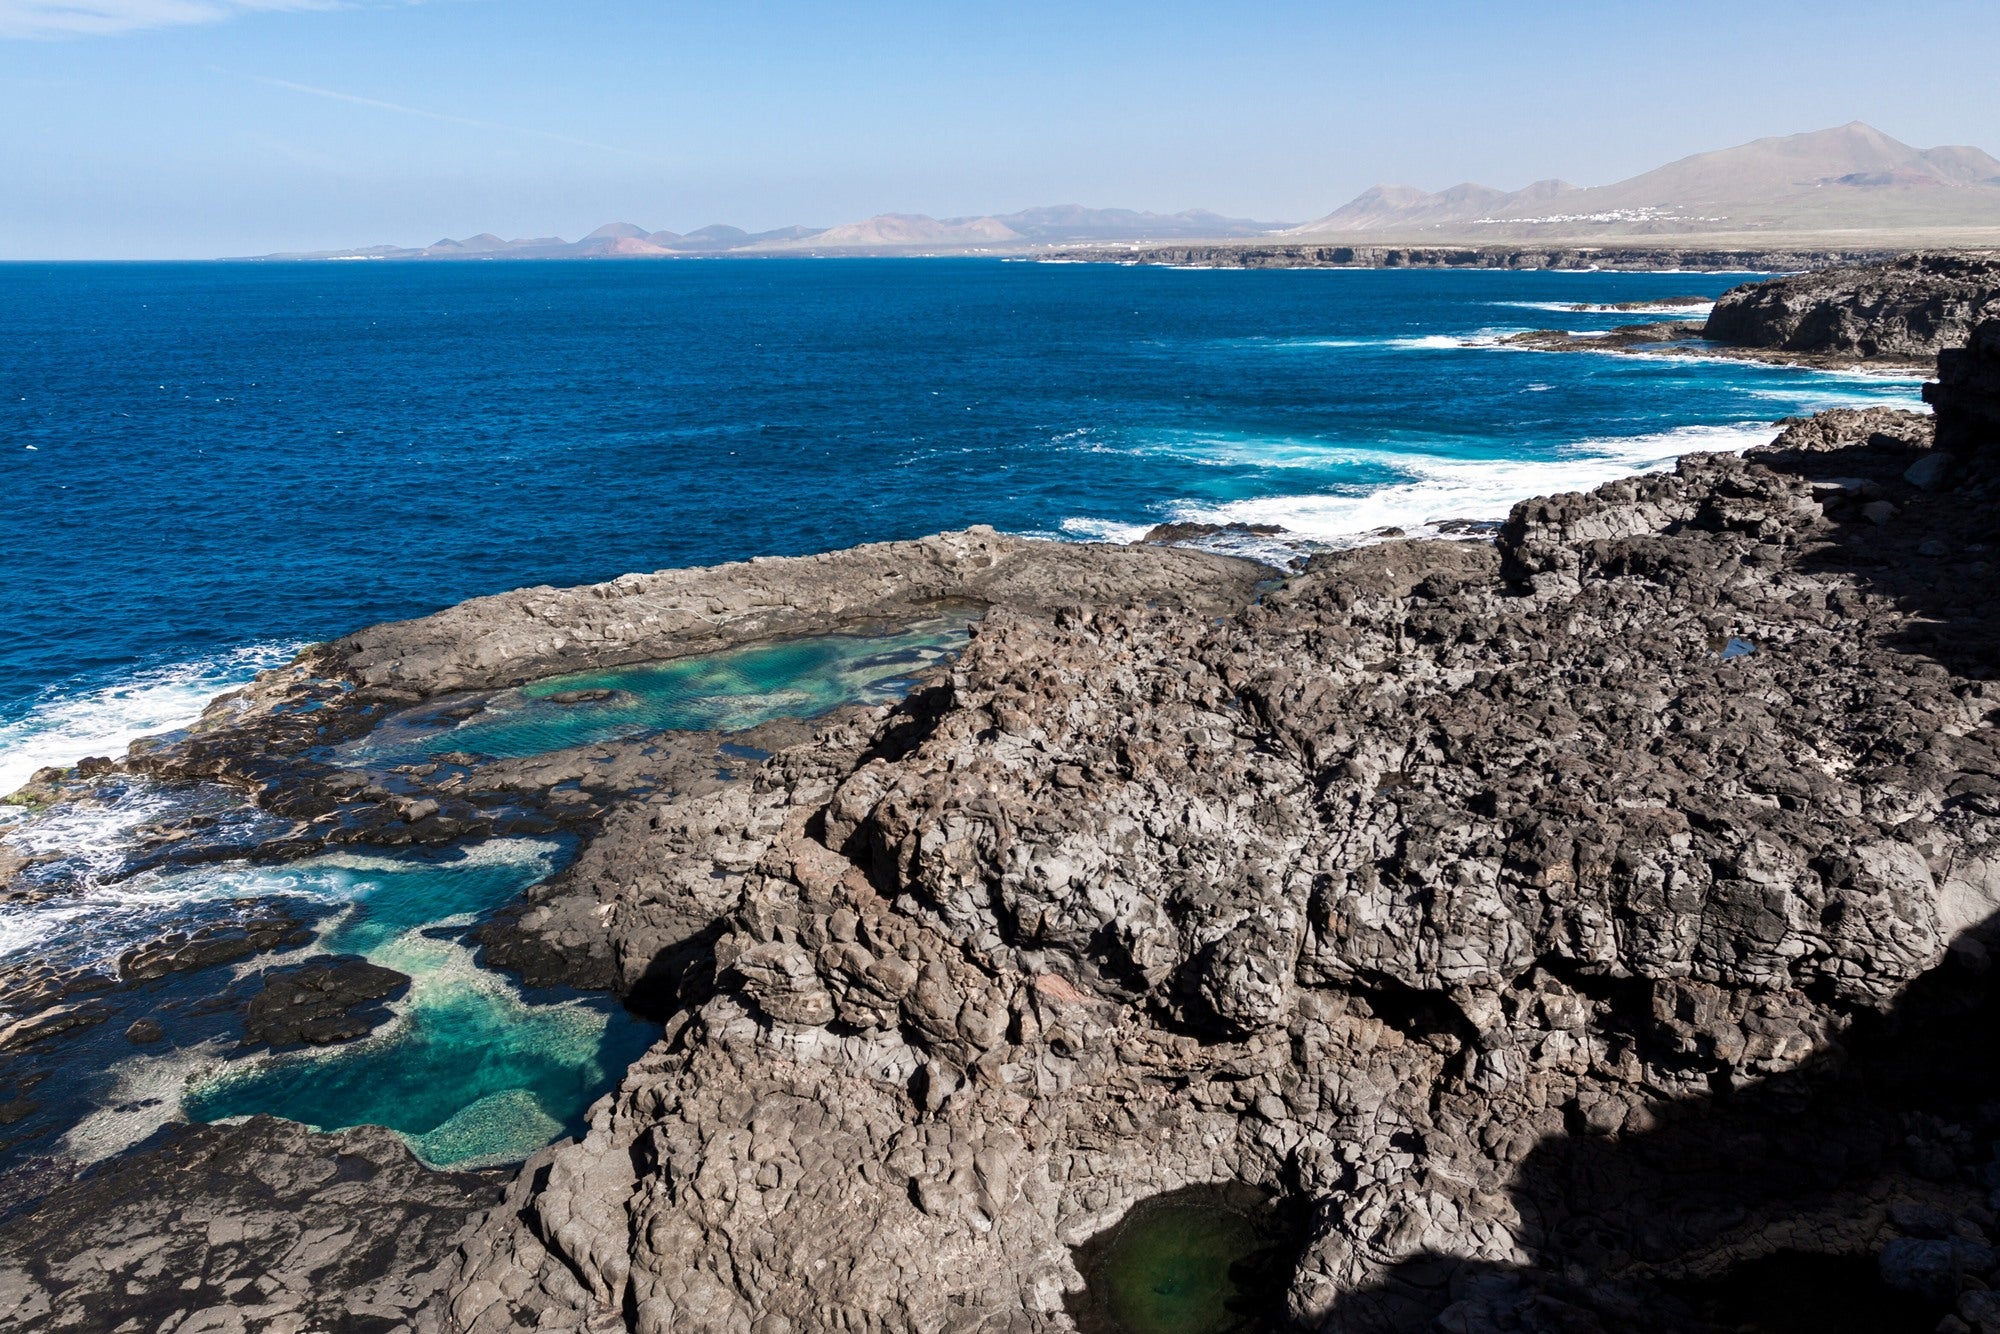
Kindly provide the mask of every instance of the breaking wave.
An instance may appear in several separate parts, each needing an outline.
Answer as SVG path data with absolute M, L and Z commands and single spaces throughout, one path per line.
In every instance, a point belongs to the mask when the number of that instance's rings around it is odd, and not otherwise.
M 49 686 L 32 699 L 21 716 L 0 720 L 0 796 L 15 790 L 43 766 L 72 764 L 88 755 L 120 756 L 134 739 L 192 724 L 215 695 L 248 684 L 258 671 L 286 663 L 301 646 L 295 643 L 259 643 L 185 662 L 144 669 L 122 680 L 106 683 Z
M 1218 503 L 1185 502 L 1173 508 L 1171 520 L 1219 525 L 1272 525 L 1285 531 L 1276 537 L 1227 537 L 1219 546 L 1284 562 L 1305 547 L 1340 547 L 1369 541 L 1383 529 L 1399 529 L 1410 535 L 1431 535 L 1452 521 L 1484 522 L 1504 519 L 1515 503 L 1540 495 L 1588 489 L 1619 478 L 1670 467 L 1686 453 L 1738 451 L 1769 442 L 1777 432 L 1766 422 L 1745 422 L 1729 425 L 1689 426 L 1661 432 L 1576 442 L 1539 459 L 1475 459 L 1406 453 L 1386 456 L 1396 476 L 1385 484 L 1332 489 L 1321 493 L 1258 496 Z M 1082 516 L 1064 521 L 1064 535 L 1091 540 L 1132 541 L 1145 534 L 1148 526 Z M 1335 462 L 1353 451 L 1331 451 L 1324 461 Z

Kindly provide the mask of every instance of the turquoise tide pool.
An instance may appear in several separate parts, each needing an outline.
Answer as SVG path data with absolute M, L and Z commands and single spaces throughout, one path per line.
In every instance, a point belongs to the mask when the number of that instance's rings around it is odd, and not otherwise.
M 502 905 L 557 866 L 561 845 L 533 840 L 502 840 L 444 856 L 329 856 L 262 873 L 269 891 L 347 904 L 345 915 L 319 941 L 326 953 L 356 953 L 412 976 L 412 985 L 390 1024 L 364 1040 L 327 1050 L 270 1054 L 231 1063 L 189 1088 L 182 1107 L 190 1119 L 209 1121 L 264 1112 L 325 1129 L 364 1124 L 384 1125 L 400 1133 L 422 1158 L 436 1166 L 484 1165 L 518 1160 L 563 1134 L 578 1131 L 588 1105 L 611 1088 L 658 1031 L 601 996 L 532 1002 L 508 979 L 475 966 L 472 949 L 449 930 Z
M 907 693 L 914 677 L 963 645 L 973 613 L 963 611 L 880 634 L 829 634 L 759 644 L 677 660 L 567 675 L 496 693 L 443 698 L 386 721 L 363 739 L 340 748 L 337 758 L 345 764 L 383 765 L 421 761 L 452 752 L 512 759 L 670 730 L 739 731 L 782 717 L 813 717 L 848 703 L 890 703 Z M 451 715 L 476 708 L 468 717 Z

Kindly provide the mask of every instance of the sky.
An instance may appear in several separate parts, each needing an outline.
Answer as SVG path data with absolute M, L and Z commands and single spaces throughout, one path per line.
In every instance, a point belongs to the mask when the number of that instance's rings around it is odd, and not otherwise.
M 195 258 L 382 243 L 417 244 L 479 232 L 574 238 L 609 220 L 683 232 L 708 224 L 825 226 L 890 211 L 961 217 L 1061 202 L 1305 222 L 1380 181 L 1440 188 L 1468 179 L 1508 189 L 1552 175 L 1585 185 L 1609 183 L 1693 152 L 1860 119 L 1919 147 L 1969 142 L 2000 154 L 2000 5 L 1992 1 L 1511 3 L 1406 0 L 1402 3 L 1042 3 L 736 0 L 0 0 L 0 258 Z

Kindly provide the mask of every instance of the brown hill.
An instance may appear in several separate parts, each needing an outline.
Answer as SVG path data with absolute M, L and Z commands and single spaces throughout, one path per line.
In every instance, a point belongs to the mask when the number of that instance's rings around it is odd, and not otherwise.
M 1722 233 L 1814 233 L 1879 230 L 2000 228 L 2000 160 L 1972 147 L 1913 148 L 1859 121 L 1838 128 L 1774 138 L 1688 157 L 1615 184 L 1581 189 L 1550 180 L 1510 193 L 1468 183 L 1434 195 L 1396 185 L 1375 187 L 1337 211 L 1292 232 L 1315 237 L 1368 233 L 1471 241 Z

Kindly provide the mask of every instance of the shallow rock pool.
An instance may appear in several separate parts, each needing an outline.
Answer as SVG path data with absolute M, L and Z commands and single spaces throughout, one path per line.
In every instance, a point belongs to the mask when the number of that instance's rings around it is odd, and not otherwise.
M 338 749 L 336 760 L 364 767 L 419 762 L 454 752 L 501 759 L 528 757 L 567 747 L 615 741 L 668 730 L 736 732 L 782 717 L 812 717 L 843 705 L 887 703 L 904 697 L 918 674 L 963 646 L 973 614 L 961 611 L 877 635 L 831 634 L 757 644 L 666 662 L 634 665 L 549 678 L 507 691 L 442 697 L 383 721 L 367 736 Z
M 1284 1289 L 1284 1274 L 1296 1245 L 1285 1211 L 1266 1193 L 1238 1183 L 1189 1187 L 1137 1202 L 1117 1224 L 1077 1248 L 1076 1262 L 1086 1281 L 1086 1291 L 1072 1302 L 1071 1314 L 1085 1334 L 1230 1334 L 1274 1328 Z
M 182 1103 L 189 1120 L 210 1121 L 265 1112 L 326 1130 L 365 1123 L 398 1131 L 424 1160 L 440 1167 L 516 1161 L 563 1134 L 577 1131 L 586 1108 L 612 1086 L 658 1031 L 604 996 L 528 997 L 509 979 L 477 967 L 471 947 L 458 937 L 477 915 L 498 907 L 554 869 L 563 849 L 551 840 L 498 840 L 444 855 L 328 856 L 271 871 L 289 881 L 288 892 L 349 905 L 318 943 L 325 952 L 354 954 L 411 976 L 411 988 L 389 1025 L 366 1039 L 325 1050 L 276 1053 L 231 1062 L 190 1086 Z

